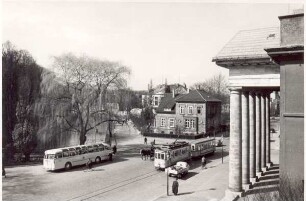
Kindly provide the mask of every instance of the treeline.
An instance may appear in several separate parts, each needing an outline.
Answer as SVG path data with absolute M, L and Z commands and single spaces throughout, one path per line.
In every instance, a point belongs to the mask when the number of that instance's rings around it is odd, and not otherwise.
M 127 87 L 127 78 L 130 73 L 130 69 L 120 63 L 97 59 L 86 56 L 76 56 L 71 53 L 53 57 L 53 65 L 55 72 L 46 69 L 38 65 L 29 52 L 25 50 L 19 50 L 8 41 L 3 46 L 2 57 L 3 113 L 3 129 L 2 127 L 3 139 L 2 144 L 5 157 L 12 159 L 17 152 L 24 156 L 25 160 L 28 160 L 30 155 L 34 150 L 41 152 L 46 149 L 78 144 L 84 144 L 90 135 L 98 131 L 103 131 L 107 133 L 107 140 L 111 140 L 113 125 L 115 123 L 123 123 L 123 120 L 114 114 L 112 108 L 108 107 L 114 103 L 118 103 L 119 109 L 128 111 L 132 108 L 141 106 L 141 98 L 137 94 Z

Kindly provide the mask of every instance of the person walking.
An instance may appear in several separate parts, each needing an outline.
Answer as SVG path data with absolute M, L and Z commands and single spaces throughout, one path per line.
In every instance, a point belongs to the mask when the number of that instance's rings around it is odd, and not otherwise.
M 90 158 L 89 158 L 87 163 L 86 164 L 87 167 L 90 171 L 92 168 L 92 162 Z
M 178 179 L 177 177 L 175 181 L 173 181 L 172 187 L 172 191 L 174 195 L 177 195 L 178 193 L 178 188 L 179 186 Z
M 117 148 L 115 144 L 113 147 L 113 154 L 116 154 L 117 150 Z
M 204 156 L 203 156 L 201 160 L 202 168 L 202 169 L 206 169 L 206 160 Z
M 144 140 L 144 144 L 147 144 L 147 138 L 145 136 Z

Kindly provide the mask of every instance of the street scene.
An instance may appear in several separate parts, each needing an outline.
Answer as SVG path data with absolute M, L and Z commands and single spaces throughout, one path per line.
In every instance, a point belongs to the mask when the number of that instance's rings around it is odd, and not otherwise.
M 79 201 L 83 200 L 158 201 L 275 201 L 300 201 L 304 199 L 304 3 L 298 0 L 294 4 L 274 2 L 268 3 L 237 2 L 175 1 L 158 2 L 138 1 L 109 2 L 103 1 L 16 1 L 3 1 L 2 40 L 2 200 L 13 201 Z

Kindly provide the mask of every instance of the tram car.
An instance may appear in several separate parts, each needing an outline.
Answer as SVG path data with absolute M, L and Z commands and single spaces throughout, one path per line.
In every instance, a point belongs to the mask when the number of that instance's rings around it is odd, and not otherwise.
M 190 150 L 191 148 L 189 143 L 184 141 L 176 141 L 170 144 L 164 144 L 156 146 L 154 157 L 154 165 L 156 169 L 164 169 L 175 164 L 179 161 L 183 161 L 190 160 L 191 158 L 191 152 Z
M 207 138 L 203 139 L 198 139 L 191 142 L 190 141 L 191 151 L 191 157 L 194 158 L 200 157 L 205 155 L 208 154 L 214 154 L 216 148 L 215 147 L 215 138 Z

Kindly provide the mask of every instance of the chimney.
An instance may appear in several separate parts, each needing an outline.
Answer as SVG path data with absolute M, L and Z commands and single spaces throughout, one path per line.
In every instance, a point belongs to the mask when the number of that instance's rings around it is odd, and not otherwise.
M 187 88 L 187 92 L 188 94 L 190 90 L 188 89 L 190 88 Z
M 175 90 L 173 88 L 172 95 L 174 99 L 175 97 Z

